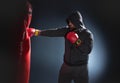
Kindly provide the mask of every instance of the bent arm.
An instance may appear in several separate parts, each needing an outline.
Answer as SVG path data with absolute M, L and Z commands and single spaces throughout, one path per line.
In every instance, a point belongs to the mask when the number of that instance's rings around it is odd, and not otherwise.
M 82 52 L 82 54 L 86 54 L 85 55 L 90 53 L 93 47 L 93 37 L 92 33 L 85 33 L 85 34 L 81 41 L 81 45 L 77 48 L 81 51 L 79 52 Z

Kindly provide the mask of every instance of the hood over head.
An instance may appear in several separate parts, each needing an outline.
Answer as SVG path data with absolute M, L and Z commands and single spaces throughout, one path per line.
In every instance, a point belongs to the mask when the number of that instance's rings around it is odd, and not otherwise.
M 68 24 L 70 20 L 73 24 L 74 24 L 76 28 L 84 28 L 82 27 L 83 25 L 83 20 L 80 12 L 78 11 L 73 12 L 71 15 L 70 15 L 67 17 L 66 21 Z

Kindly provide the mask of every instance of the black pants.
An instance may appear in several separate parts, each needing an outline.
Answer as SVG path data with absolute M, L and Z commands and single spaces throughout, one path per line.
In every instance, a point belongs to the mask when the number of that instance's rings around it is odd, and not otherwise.
M 73 79 L 74 83 L 88 83 L 88 70 L 87 65 L 75 66 L 69 66 L 64 63 L 63 63 L 61 68 L 60 71 L 58 81 L 58 83 L 71 83 Z

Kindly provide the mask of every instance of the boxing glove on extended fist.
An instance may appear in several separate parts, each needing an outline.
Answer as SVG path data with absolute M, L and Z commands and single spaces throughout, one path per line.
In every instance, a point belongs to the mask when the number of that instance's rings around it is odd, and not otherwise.
M 27 30 L 29 37 L 36 36 L 38 36 L 40 32 L 38 29 L 32 28 L 27 28 Z
M 78 34 L 73 31 L 72 32 L 68 32 L 66 36 L 66 37 L 69 41 L 77 46 L 80 46 L 81 42 L 81 40 L 79 38 Z

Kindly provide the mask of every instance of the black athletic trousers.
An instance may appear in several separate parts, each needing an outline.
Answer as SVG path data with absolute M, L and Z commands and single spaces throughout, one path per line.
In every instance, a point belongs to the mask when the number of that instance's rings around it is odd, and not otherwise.
M 88 76 L 88 69 L 87 65 L 73 66 L 68 66 L 67 64 L 63 63 L 59 73 L 58 83 L 71 83 L 73 79 L 74 83 L 88 83 L 88 79 L 89 81 Z

